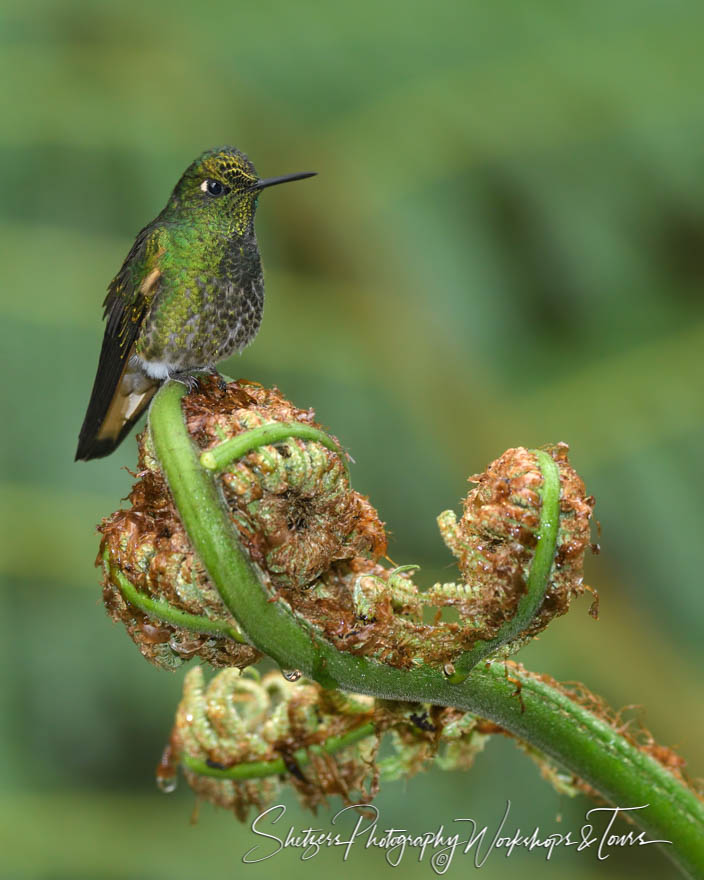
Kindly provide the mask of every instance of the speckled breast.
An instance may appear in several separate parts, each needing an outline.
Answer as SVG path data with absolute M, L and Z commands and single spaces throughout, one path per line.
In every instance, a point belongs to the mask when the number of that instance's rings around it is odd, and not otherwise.
M 212 366 L 245 347 L 257 334 L 262 318 L 264 293 L 262 277 L 260 273 L 256 278 L 226 279 L 217 278 L 197 279 L 188 287 L 178 292 L 152 311 L 145 323 L 145 327 L 137 347 L 137 353 L 143 361 L 163 363 L 171 371 L 198 369 Z

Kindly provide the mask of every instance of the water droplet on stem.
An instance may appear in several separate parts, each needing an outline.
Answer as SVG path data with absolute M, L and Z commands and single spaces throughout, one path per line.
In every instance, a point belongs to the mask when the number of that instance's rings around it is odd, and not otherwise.
M 157 774 L 156 779 L 156 784 L 160 791 L 168 794 L 173 792 L 177 789 L 178 779 L 176 775 L 161 775 Z

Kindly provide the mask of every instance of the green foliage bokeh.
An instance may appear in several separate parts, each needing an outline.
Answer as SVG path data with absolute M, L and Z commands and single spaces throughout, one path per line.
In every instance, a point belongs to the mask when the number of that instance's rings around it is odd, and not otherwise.
M 390 557 L 423 565 L 420 582 L 450 579 L 450 559 L 437 534 L 433 517 L 462 498 L 467 478 L 510 446 L 567 440 L 573 463 L 596 498 L 604 553 L 589 564 L 588 579 L 602 593 L 601 622 L 589 619 L 586 600 L 520 656 L 527 666 L 584 682 L 616 707 L 635 702 L 659 742 L 680 747 L 694 776 L 703 769 L 701 670 L 702 389 L 704 385 L 704 104 L 701 99 L 703 6 L 694 2 L 552 3 L 358 2 L 351 6 L 312 3 L 6 2 L 0 12 L 0 249 L 0 342 L 3 466 L 0 493 L 0 878 L 229 877 L 240 871 L 263 875 L 275 865 L 241 866 L 252 833 L 229 817 L 204 808 L 198 826 L 186 826 L 192 800 L 187 790 L 167 798 L 154 791 L 153 770 L 169 728 L 182 677 L 150 669 L 100 605 L 94 525 L 126 496 L 135 462 L 133 437 L 106 461 L 73 464 L 75 445 L 98 358 L 102 297 L 137 231 L 159 211 L 182 170 L 203 149 L 230 142 L 248 153 L 263 176 L 311 169 L 319 177 L 262 195 L 257 223 L 268 288 L 263 328 L 255 343 L 222 371 L 279 386 L 298 406 L 311 407 L 354 454 L 354 485 L 370 496 L 391 530 Z M 461 815 L 495 823 L 511 798 L 513 824 L 550 831 L 578 827 L 590 802 L 559 797 L 508 743 L 492 742 L 471 773 L 447 777 L 438 772 L 385 787 L 378 802 L 387 823 L 424 831 Z M 668 864 L 651 849 L 622 853 L 599 865 L 591 855 L 493 857 L 482 871 L 489 879 L 515 872 L 605 879 L 632 865 L 672 876 Z M 294 852 L 279 856 L 277 866 L 309 880 L 336 870 L 387 874 L 381 854 L 355 851 L 345 866 L 336 852 L 302 864 Z M 419 877 L 431 871 L 408 856 L 402 870 Z M 291 822 L 309 825 L 289 796 Z M 459 859 L 448 875 L 471 869 Z

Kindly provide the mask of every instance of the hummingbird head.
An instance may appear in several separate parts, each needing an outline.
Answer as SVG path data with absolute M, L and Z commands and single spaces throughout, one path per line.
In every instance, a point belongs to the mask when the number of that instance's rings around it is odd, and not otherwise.
M 185 211 L 218 223 L 232 224 L 238 234 L 243 235 L 252 227 L 258 196 L 264 188 L 277 184 L 313 176 L 316 172 L 304 172 L 273 178 L 261 179 L 247 156 L 235 148 L 227 146 L 204 152 L 187 168 L 175 188 L 169 204 L 181 213 Z

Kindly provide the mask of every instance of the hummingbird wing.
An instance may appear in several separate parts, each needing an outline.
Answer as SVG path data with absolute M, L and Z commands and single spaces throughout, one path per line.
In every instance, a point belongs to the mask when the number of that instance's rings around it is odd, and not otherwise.
M 109 286 L 104 303 L 104 318 L 106 326 L 96 375 L 86 415 L 80 432 L 76 460 L 87 460 L 108 455 L 120 444 L 151 399 L 159 383 L 151 380 L 130 363 L 136 342 L 152 303 L 160 288 L 161 272 L 160 264 L 165 251 L 165 236 L 160 228 L 148 226 L 139 233 L 120 270 Z

